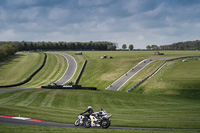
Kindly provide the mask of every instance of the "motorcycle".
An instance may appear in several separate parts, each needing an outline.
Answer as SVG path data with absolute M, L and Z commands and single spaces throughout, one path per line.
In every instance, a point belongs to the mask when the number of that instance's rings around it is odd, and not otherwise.
M 104 109 L 104 111 L 98 112 L 96 112 L 91 115 L 90 114 L 90 118 L 86 118 L 85 116 L 81 115 L 79 115 L 77 120 L 75 121 L 74 125 L 77 126 L 84 126 L 85 128 L 96 127 L 100 127 L 104 128 L 104 129 L 109 127 L 111 123 L 112 122 L 108 119 L 112 117 L 112 115 L 108 115 Z
M 83 126 L 86 119 L 85 116 L 81 115 L 79 115 L 77 120 L 75 121 L 74 125 L 77 126 Z

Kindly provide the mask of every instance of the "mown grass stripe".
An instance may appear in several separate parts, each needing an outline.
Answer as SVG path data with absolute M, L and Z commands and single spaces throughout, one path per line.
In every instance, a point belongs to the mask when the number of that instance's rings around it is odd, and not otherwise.
M 23 86 L 24 87 L 35 87 L 37 88 L 42 85 L 47 85 L 51 82 L 55 81 L 60 78 L 63 74 L 67 64 L 66 60 L 61 56 L 54 53 L 47 53 L 48 56 L 47 61 L 45 66 L 42 71 L 38 73 L 30 82 Z
M 53 67 L 53 68 L 51 72 L 52 73 L 48 73 L 50 74 L 45 76 L 47 76 L 45 81 L 44 79 L 42 82 L 40 80 L 39 84 L 41 85 L 45 83 L 45 82 L 49 82 L 47 80 L 51 79 L 51 77 L 55 77 L 54 78 L 58 76 L 57 71 L 59 67 L 60 69 L 61 64 L 60 66 L 59 60 L 57 56 L 58 55 L 53 56 L 55 61 L 56 61 L 54 65 L 56 66 Z M 52 63 L 51 65 L 53 65 Z M 55 64 L 56 64 L 57 65 L 55 65 Z M 55 70 L 55 68 L 56 68 L 56 69 Z M 38 83 L 37 82 L 37 84 L 38 84 Z
M 43 58 L 44 57 L 43 54 L 33 53 L 20 53 L 23 55 L 1 66 L 0 67 L 0 85 L 7 85 L 16 83 L 24 81 L 28 77 L 42 64 Z
M 34 102 L 36 100 L 40 93 L 42 93 L 47 90 L 40 90 L 42 91 L 37 91 L 29 95 L 28 98 L 17 104 L 17 106 L 27 106 Z
M 50 91 L 45 97 L 41 104 L 41 107 L 51 107 L 53 101 L 56 95 L 59 91 L 60 90 L 56 90 L 54 91 Z
M 48 54 L 47 62 L 48 62 L 44 68 L 45 69 L 41 72 L 43 73 L 40 73 L 40 77 L 36 77 L 42 79 L 40 80 L 33 80 L 33 82 L 31 83 L 32 84 L 28 86 L 32 87 L 37 87 L 41 85 L 42 83 L 47 82 L 47 81 L 54 71 L 53 70 L 53 68 L 58 68 L 57 67 L 57 63 L 58 64 L 56 59 L 54 55 L 50 54 Z M 51 73 L 47 75 L 48 74 L 43 72 L 47 70 L 52 72 Z M 56 66 L 52 67 L 54 65 L 53 62 L 50 61 L 53 60 L 56 65 Z M 54 69 L 55 70 L 57 69 Z
M 12 95 L 8 97 L 4 98 L 0 100 L 0 104 L 3 104 L 12 100 L 16 99 L 21 96 L 25 93 L 29 91 L 33 91 L 31 90 L 23 90 L 23 91 L 16 93 L 15 93 Z

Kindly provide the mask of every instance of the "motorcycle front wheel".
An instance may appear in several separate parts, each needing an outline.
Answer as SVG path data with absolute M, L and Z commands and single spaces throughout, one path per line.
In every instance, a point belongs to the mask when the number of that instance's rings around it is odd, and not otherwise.
M 75 126 L 79 126 L 80 124 L 80 119 L 77 119 L 74 124 Z
M 106 119 L 107 120 L 103 120 L 101 124 L 102 128 L 104 128 L 104 129 L 109 127 L 110 125 L 110 120 Z

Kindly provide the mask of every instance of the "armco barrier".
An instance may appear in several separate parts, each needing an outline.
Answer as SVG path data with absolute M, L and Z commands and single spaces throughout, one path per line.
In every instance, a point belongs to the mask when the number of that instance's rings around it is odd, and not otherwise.
M 46 53 L 44 53 L 45 55 L 44 60 L 41 66 L 32 74 L 25 80 L 19 83 L 14 84 L 10 85 L 0 86 L 0 88 L 13 87 L 17 86 L 22 85 L 28 82 L 41 70 L 45 65 L 47 57 Z
M 187 58 L 191 58 L 200 57 L 200 56 L 188 56 L 184 57 L 179 57 L 167 60 L 160 66 L 152 73 L 141 81 L 134 86 L 130 89 L 127 91 L 130 92 L 133 90 L 145 81 L 152 76 L 159 70 L 161 69 L 159 68 L 161 68 L 169 61 L 173 61 L 179 59 Z
M 81 77 L 85 67 L 87 63 L 87 61 L 86 59 L 79 74 L 75 82 L 75 85 L 77 85 Z
M 60 85 L 52 86 L 53 85 L 49 85 L 47 86 L 40 86 L 40 88 L 49 89 L 68 89 L 81 90 L 97 90 L 97 88 L 95 87 L 83 87 L 80 85 L 64 86 Z

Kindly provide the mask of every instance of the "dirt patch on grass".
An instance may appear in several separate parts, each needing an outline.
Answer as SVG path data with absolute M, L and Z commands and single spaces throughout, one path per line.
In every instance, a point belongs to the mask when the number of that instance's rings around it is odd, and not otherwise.
M 164 93 L 167 95 L 180 95 L 180 93 L 178 91 L 174 90 L 169 90 Z
M 106 73 L 102 75 L 100 79 L 102 80 L 111 81 L 115 80 L 118 76 L 118 73 Z

